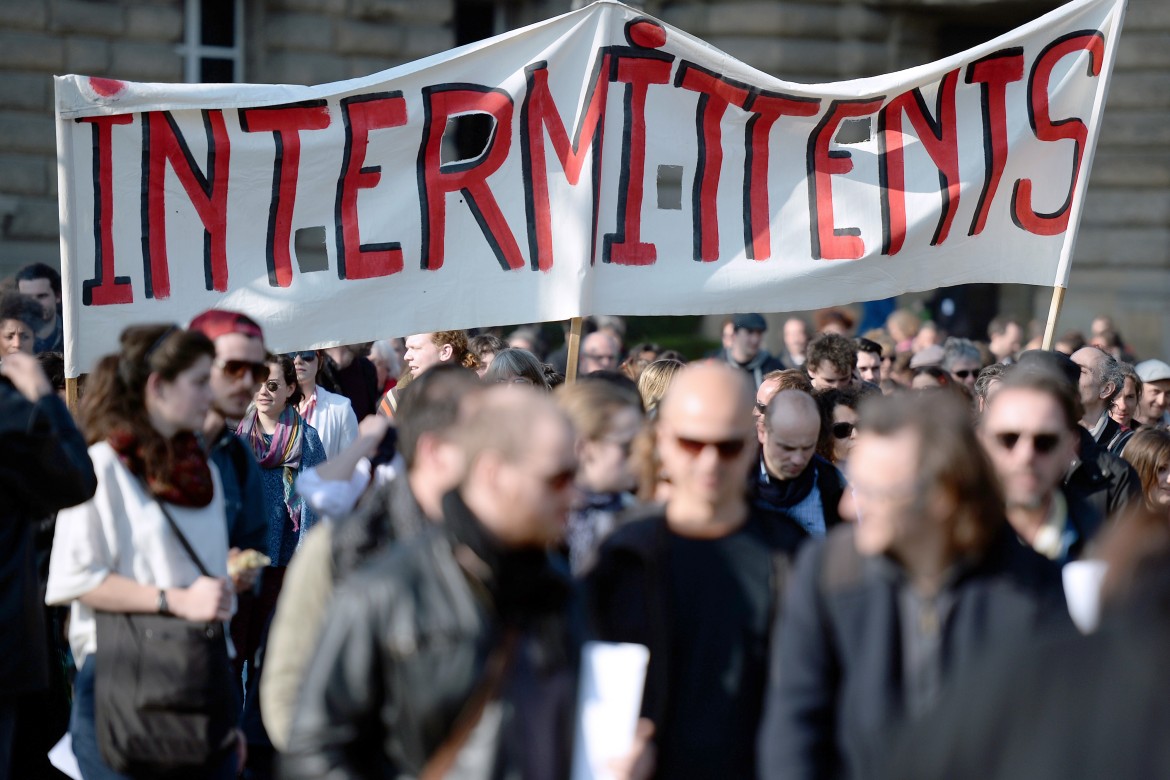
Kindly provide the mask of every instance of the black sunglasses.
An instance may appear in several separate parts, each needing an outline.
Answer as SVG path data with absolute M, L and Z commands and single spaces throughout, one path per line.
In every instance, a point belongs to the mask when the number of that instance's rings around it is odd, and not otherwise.
M 311 362 L 315 360 L 317 356 L 315 351 L 310 350 L 306 351 L 300 351 L 287 353 L 286 356 L 290 359 L 294 360 L 299 358 L 304 362 Z
M 259 383 L 270 373 L 267 363 L 238 360 L 217 360 L 214 365 L 227 377 L 234 380 L 249 375 L 253 383 Z
M 689 456 L 698 457 L 708 446 L 712 446 L 716 449 L 718 456 L 721 460 L 730 460 L 740 455 L 746 446 L 746 440 L 741 438 L 717 441 L 706 441 L 678 436 L 674 436 L 678 444 Z
M 263 385 L 269 392 L 274 393 L 278 392 L 281 387 L 280 383 L 274 380 L 268 380 L 263 383 Z
M 977 377 L 980 371 L 976 370 L 969 370 L 965 369 L 951 372 L 957 379 L 965 379 L 969 377 Z
M 1042 433 L 1030 435 L 1033 451 L 1041 455 L 1045 455 L 1054 451 L 1060 442 L 1060 435 L 1056 433 Z M 1015 448 L 1019 441 L 1029 435 L 1018 432 L 1001 432 L 993 435 L 1003 450 L 1011 451 Z
M 833 424 L 831 430 L 833 437 L 841 440 L 849 438 L 853 433 L 855 429 L 855 424 L 848 422 L 840 422 Z
M 755 406 L 755 410 L 762 415 L 766 414 L 767 410 L 767 405 L 756 401 Z

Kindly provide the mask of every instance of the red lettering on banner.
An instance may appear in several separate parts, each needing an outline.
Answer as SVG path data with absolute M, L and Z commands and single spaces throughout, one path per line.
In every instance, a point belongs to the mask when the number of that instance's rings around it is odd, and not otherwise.
M 749 100 L 750 88 L 746 85 L 725 79 L 690 62 L 680 64 L 674 86 L 699 92 L 696 118 L 698 145 L 698 156 L 692 194 L 692 217 L 694 225 L 694 259 L 709 262 L 717 260 L 719 256 L 718 209 L 717 205 L 718 187 L 723 158 L 721 121 L 730 103 L 741 107 Z
M 325 129 L 330 125 L 330 117 L 325 100 L 313 100 L 293 104 L 240 110 L 240 121 L 244 132 L 272 132 L 275 144 L 272 195 L 269 217 L 267 243 L 267 259 L 269 283 L 273 286 L 288 287 L 292 281 L 291 235 L 300 159 L 300 132 Z
M 592 148 L 592 221 L 590 259 L 594 258 L 601 175 L 601 155 L 604 133 L 604 118 L 608 92 L 607 83 L 608 52 L 604 50 L 597 54 L 586 98 L 585 110 L 576 126 L 571 144 L 564 122 L 557 109 L 548 86 L 547 62 L 542 61 L 526 66 L 527 90 L 521 110 L 521 146 L 530 255 L 533 268 L 545 271 L 550 270 L 554 263 L 545 139 L 546 132 L 568 183 L 575 186 L 579 180 L 587 152 Z M 586 139 L 582 148 L 581 139 Z
M 151 112 L 143 115 L 142 240 L 146 296 L 165 300 L 170 294 L 169 265 L 166 240 L 166 208 L 165 167 L 168 162 L 184 188 L 204 227 L 204 269 L 206 290 L 227 291 L 228 277 L 226 235 L 230 142 L 221 110 L 204 110 L 202 114 L 207 143 L 206 175 L 200 169 L 170 112 Z
M 357 207 L 358 191 L 375 187 L 381 179 L 381 165 L 365 165 L 370 131 L 404 125 L 407 120 L 406 104 L 401 92 L 387 92 L 348 97 L 341 100 L 341 109 L 345 131 L 342 171 L 339 178 L 335 203 L 335 238 L 337 250 L 337 271 L 340 279 L 365 279 L 391 275 L 404 270 L 403 254 L 399 241 L 365 245 L 361 241 Z
M 938 168 L 940 193 L 943 199 L 942 213 L 930 243 L 935 246 L 945 241 L 957 211 L 961 189 L 957 137 L 955 96 L 958 74 L 957 70 L 947 73 L 939 83 L 934 116 L 930 115 L 920 89 L 916 88 L 893 99 L 879 114 L 879 139 L 881 147 L 879 162 L 882 202 L 883 254 L 894 255 L 900 251 L 904 243 L 907 226 L 905 196 L 905 168 L 903 115 L 910 120 L 922 145 Z
M 976 235 L 983 231 L 1006 164 L 1008 152 L 1006 94 L 1007 84 L 1022 80 L 1024 60 L 1022 47 L 1013 47 L 996 52 L 968 65 L 965 79 L 968 84 L 979 83 L 981 87 L 985 166 L 985 180 L 968 235 Z
M 649 84 L 668 84 L 674 56 L 651 50 L 665 44 L 665 30 L 655 23 L 643 18 L 627 23 L 626 36 L 631 43 L 649 48 L 612 47 L 610 80 L 625 83 L 622 148 L 618 191 L 617 232 L 605 235 L 603 243 L 603 262 L 637 266 L 651 265 L 657 260 L 655 244 L 641 242 L 641 215 L 645 174 L 646 128 L 645 106 Z
M 1074 156 L 1068 194 L 1061 207 L 1052 213 L 1044 214 L 1036 212 L 1033 205 L 1033 183 L 1031 179 L 1020 179 L 1014 184 L 1012 202 L 1012 217 L 1017 226 L 1034 234 L 1049 236 L 1061 234 L 1067 230 L 1073 198 L 1088 137 L 1087 127 L 1080 118 L 1073 117 L 1055 121 L 1051 118 L 1048 93 L 1052 72 L 1058 62 L 1067 56 L 1084 51 L 1090 54 L 1086 73 L 1091 77 L 1099 76 L 1103 62 L 1105 41 L 1102 34 L 1095 30 L 1072 33 L 1055 40 L 1044 49 L 1033 64 L 1028 85 L 1028 104 L 1030 124 L 1037 138 L 1046 142 L 1069 140 L 1074 141 Z
M 83 118 L 75 121 L 92 124 L 92 176 L 94 196 L 93 208 L 95 265 L 94 278 L 84 281 L 82 287 L 82 305 L 107 305 L 133 303 L 133 295 L 130 278 L 126 276 L 116 277 L 113 235 L 112 131 L 112 126 L 132 123 L 132 115 L 114 115 Z
M 515 238 L 503 215 L 486 179 L 503 164 L 509 153 L 512 130 L 512 100 L 506 92 L 474 84 L 450 84 L 423 88 L 425 114 L 424 141 L 419 153 L 417 173 L 422 206 L 422 269 L 435 271 L 443 266 L 445 255 L 446 199 L 448 192 L 461 192 L 502 268 L 509 271 L 523 267 L 524 261 Z M 477 158 L 443 165 L 440 156 L 443 136 L 450 118 L 465 113 L 486 113 L 493 117 L 495 125 L 488 149 Z
M 863 256 L 865 250 L 859 227 L 836 228 L 832 192 L 832 175 L 849 173 L 853 169 L 852 154 L 845 150 L 834 150 L 830 148 L 841 122 L 847 118 L 864 116 L 879 110 L 885 97 L 868 100 L 837 100 L 832 103 L 810 136 L 808 143 L 807 159 L 812 255 L 814 259 L 857 259 Z
M 771 257 L 770 212 L 768 177 L 770 158 L 769 137 L 773 125 L 782 116 L 808 117 L 816 115 L 821 105 L 820 98 L 806 98 L 770 92 L 755 92 L 744 107 L 755 115 L 747 123 L 747 153 L 745 161 L 744 196 L 744 237 L 746 256 L 761 262 Z

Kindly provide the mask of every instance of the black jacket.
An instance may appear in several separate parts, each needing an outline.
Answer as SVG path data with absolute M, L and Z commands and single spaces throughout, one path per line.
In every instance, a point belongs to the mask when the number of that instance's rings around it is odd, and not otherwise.
M 600 549 L 596 566 L 586 576 L 586 595 L 591 627 L 601 641 L 631 642 L 647 646 L 651 652 L 641 713 L 656 724 L 656 740 L 661 744 L 668 742 L 673 681 L 672 650 L 679 638 L 674 636 L 672 615 L 687 606 L 671 603 L 670 534 L 661 505 L 644 508 L 607 538 Z M 770 621 L 774 621 L 787 579 L 790 559 L 806 537 L 794 524 L 769 522 L 754 516 L 748 521 L 772 555 L 772 600 Z
M 405 474 L 390 480 L 366 493 L 349 515 L 334 522 L 331 538 L 334 581 L 339 582 L 355 571 L 367 560 L 392 543 L 411 539 L 419 535 L 432 525 L 427 519 L 414 497 Z
M 0 697 L 43 688 L 49 682 L 43 595 L 37 572 L 33 533 L 38 523 L 58 510 L 84 502 L 94 495 L 97 480 L 83 439 L 64 404 L 54 395 L 45 396 L 33 405 L 6 380 L 0 379 L 0 510 Z
M 1081 426 L 1077 426 L 1079 433 L 1079 456 L 1064 480 L 1065 493 L 1087 501 L 1102 518 L 1113 518 L 1133 498 L 1141 493 L 1141 482 L 1132 466 L 1097 443 L 1089 432 Z
M 816 468 L 815 489 L 820 495 L 826 531 L 830 531 L 841 523 L 839 507 L 841 499 L 847 484 L 841 470 L 820 455 L 814 454 L 807 468 Z M 753 507 L 753 512 L 762 518 L 778 523 L 791 525 L 798 530 L 803 537 L 808 538 L 809 534 L 786 510 L 792 508 L 779 506 L 770 500 L 769 491 L 762 483 L 760 470 L 754 468 L 750 478 L 749 491 L 749 499 Z
M 805 546 L 795 568 L 772 647 L 772 658 L 764 720 L 758 734 L 760 777 L 796 780 L 872 777 L 873 761 L 880 757 L 890 725 L 896 723 L 903 712 L 901 629 L 898 607 L 899 569 L 887 558 L 862 556 L 855 548 L 853 527 L 847 526 Z M 988 552 L 953 584 L 954 603 L 942 629 L 944 683 L 997 645 L 1050 624 L 1071 631 L 1058 567 L 1019 543 L 1006 523 Z
M 553 778 L 567 776 L 581 620 L 574 620 L 571 584 L 542 551 L 507 551 L 491 540 L 455 493 L 444 500 L 445 528 L 430 528 L 411 541 L 394 545 L 375 556 L 339 589 L 319 645 L 305 677 L 282 768 L 284 778 L 396 778 L 417 776 L 446 738 L 484 672 L 486 660 L 499 645 L 506 625 L 520 630 L 519 652 L 502 688 L 501 721 L 493 728 L 486 715 L 494 761 L 478 765 L 487 777 Z M 473 734 L 460 760 L 479 744 Z

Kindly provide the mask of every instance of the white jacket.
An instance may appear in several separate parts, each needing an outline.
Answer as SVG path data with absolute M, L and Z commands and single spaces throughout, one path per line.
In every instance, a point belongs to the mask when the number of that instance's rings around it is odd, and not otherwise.
M 316 430 L 324 447 L 327 459 L 335 456 L 348 446 L 358 435 L 358 422 L 349 399 L 344 396 L 330 392 L 317 385 L 315 392 L 316 401 L 305 421 Z

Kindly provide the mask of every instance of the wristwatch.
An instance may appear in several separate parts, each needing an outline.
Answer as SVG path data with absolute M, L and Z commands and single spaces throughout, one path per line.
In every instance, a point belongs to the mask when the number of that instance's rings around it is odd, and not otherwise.
M 173 614 L 170 611 L 166 595 L 165 589 L 160 588 L 158 592 L 157 605 L 157 612 L 162 615 L 169 616 Z

